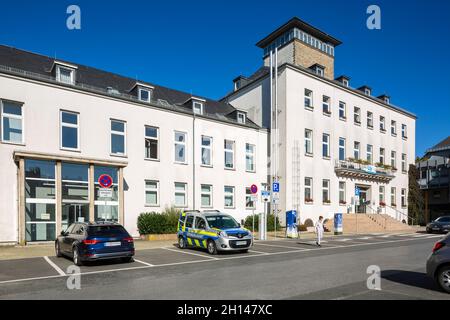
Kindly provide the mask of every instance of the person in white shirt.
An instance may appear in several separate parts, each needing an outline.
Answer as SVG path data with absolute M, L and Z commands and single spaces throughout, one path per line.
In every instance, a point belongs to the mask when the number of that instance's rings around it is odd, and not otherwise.
M 321 240 L 323 236 L 324 229 L 323 224 L 323 216 L 320 216 L 318 221 L 316 223 L 315 228 L 315 232 L 317 237 L 317 241 L 316 242 L 317 246 L 321 247 Z

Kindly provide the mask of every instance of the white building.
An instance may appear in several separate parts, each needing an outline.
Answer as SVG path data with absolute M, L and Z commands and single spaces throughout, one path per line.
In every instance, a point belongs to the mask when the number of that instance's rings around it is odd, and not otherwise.
M 242 112 L 225 103 L 211 100 L 72 63 L 66 62 L 0 45 L 0 114 L 1 118 L 0 169 L 0 242 L 18 243 L 51 240 L 70 223 L 75 221 L 112 220 L 121 222 L 133 236 L 138 236 L 137 219 L 139 213 L 153 211 L 160 212 L 168 206 L 193 209 L 220 209 L 233 215 L 238 221 L 253 213 L 253 203 L 246 194 L 246 189 L 254 183 L 260 185 L 267 181 L 267 131 L 257 126 Z M 99 194 L 98 178 L 102 174 L 109 174 L 114 180 L 112 197 Z M 263 212 L 262 204 L 258 201 L 255 212 Z
M 278 51 L 277 102 L 278 106 L 279 156 L 278 175 L 281 188 L 280 197 L 280 219 L 286 210 L 298 210 L 302 224 L 308 219 L 315 223 L 319 215 L 330 218 L 336 213 L 356 212 L 361 213 L 379 212 L 388 214 L 398 219 L 407 221 L 408 166 L 415 162 L 415 126 L 416 116 L 392 104 L 388 95 L 373 97 L 370 87 L 364 86 L 354 90 L 349 84 L 350 78 L 343 76 L 334 79 L 334 48 L 342 43 L 338 40 L 298 19 L 294 18 L 262 40 L 257 45 L 263 49 L 264 66 L 248 78 L 241 76 L 235 79 L 234 91 L 222 99 L 236 107 L 247 111 L 249 116 L 259 125 L 269 129 L 274 126 L 275 117 L 271 117 L 271 111 L 270 52 Z M 359 203 L 355 195 L 356 187 L 360 190 Z M 275 76 L 271 84 L 275 87 Z

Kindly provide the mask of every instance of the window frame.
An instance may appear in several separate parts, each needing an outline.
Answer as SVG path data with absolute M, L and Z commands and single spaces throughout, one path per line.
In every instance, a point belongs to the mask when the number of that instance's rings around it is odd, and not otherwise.
M 373 112 L 369 111 L 367 111 L 367 128 L 369 129 L 373 129 L 374 125 L 373 114 Z
M 204 135 L 201 135 L 201 144 L 200 142 L 201 150 L 201 166 L 204 167 L 212 168 L 213 166 L 213 137 Z M 209 164 L 207 164 L 203 163 L 203 150 L 205 149 L 209 150 Z M 209 140 L 209 146 L 207 146 L 203 145 L 204 138 Z
M 0 99 L 0 142 L 7 144 L 18 145 L 25 145 L 25 120 L 24 107 L 24 103 L 19 102 L 5 99 Z M 12 141 L 8 140 L 4 140 L 4 118 L 14 119 L 22 121 L 21 122 L 21 141 L 19 142 Z M 21 111 L 21 115 L 20 116 L 7 113 L 5 114 L 8 116 L 5 116 L 4 107 L 4 102 L 15 104 L 19 106 L 20 106 Z
M 245 148 L 245 164 L 246 172 L 255 173 L 256 171 L 256 144 L 246 143 Z M 253 166 L 253 170 L 249 170 L 247 166 L 247 156 L 248 156 L 251 155 L 252 159 Z M 250 154 L 247 150 L 247 147 L 248 145 L 254 147 L 252 148 L 253 152 L 251 153 Z
M 329 96 L 323 95 L 322 104 L 322 112 L 326 115 L 331 115 L 331 98 Z
M 313 91 L 309 89 L 305 88 L 304 91 L 304 107 L 307 109 L 312 110 L 314 108 L 313 105 Z M 307 105 L 307 101 L 309 101 L 309 105 Z
M 138 100 L 142 102 L 147 102 L 147 103 L 151 102 L 152 94 L 153 89 L 142 87 L 138 87 Z M 146 100 L 142 99 L 141 93 L 144 92 L 144 91 L 148 93 L 148 100 Z
M 342 101 L 339 101 L 339 119 L 345 121 L 346 121 L 347 117 L 346 108 L 346 103 Z M 341 110 L 343 114 L 342 116 L 341 114 Z
M 111 118 L 110 121 L 110 155 L 113 156 L 117 156 L 126 157 L 127 155 L 127 122 L 125 121 Z M 115 135 L 119 135 L 123 136 L 124 142 L 124 152 L 122 153 L 113 153 L 112 146 L 112 138 L 113 134 Z M 123 123 L 124 127 L 124 132 L 114 131 L 112 128 L 112 122 Z
M 330 179 L 322 179 L 322 203 L 325 204 L 331 204 L 331 200 L 330 185 Z M 327 199 L 324 198 L 324 194 L 325 190 L 327 194 Z M 327 187 L 324 186 L 325 181 L 327 183 Z
M 401 207 L 403 208 L 407 208 L 407 193 L 406 188 L 402 188 L 401 191 Z
M 379 152 L 379 163 L 383 165 L 385 164 L 386 153 L 386 149 L 382 147 L 380 147 Z
M 397 136 L 397 122 L 395 120 L 391 120 L 391 136 L 397 137 L 395 136 Z
M 224 208 L 227 209 L 235 209 L 235 188 L 236 187 L 232 186 L 225 185 L 224 188 Z M 230 206 L 226 205 L 226 198 L 227 196 L 231 196 L 232 198 L 232 205 Z M 228 188 L 232 189 L 232 192 L 227 192 L 226 189 Z
M 322 135 L 322 157 L 326 159 L 330 159 L 331 155 L 330 150 L 330 134 L 324 133 Z M 326 154 L 324 154 L 324 151 L 326 151 Z M 323 140 L 325 140 L 324 138 L 326 137 L 326 141 Z M 324 149 L 325 148 L 327 149 Z
M 152 126 L 148 125 L 144 125 L 144 159 L 146 160 L 159 161 L 160 159 L 160 132 L 159 127 Z M 146 147 L 145 145 L 147 140 L 153 140 L 157 142 L 157 157 L 155 158 L 147 157 L 147 152 Z M 156 129 L 156 133 L 157 137 L 152 137 L 147 135 L 147 128 L 149 128 Z
M 390 195 L 391 205 L 392 207 L 396 207 L 397 206 L 396 191 L 396 187 L 391 187 L 391 191 Z
M 339 205 L 346 205 L 346 182 L 344 181 L 338 181 L 339 199 Z M 343 188 L 340 187 L 343 185 Z M 342 199 L 341 196 L 341 192 L 342 194 Z
M 366 149 L 366 160 L 371 164 L 373 164 L 373 145 L 369 144 L 367 144 Z M 369 157 L 370 154 L 370 159 Z M 370 152 L 369 150 L 370 148 Z
M 56 76 L 55 78 L 57 82 L 65 84 L 74 85 L 75 85 L 75 75 L 76 69 L 66 66 L 60 65 L 56 65 Z M 70 71 L 70 83 L 66 82 L 61 80 L 61 69 L 63 69 L 69 71 Z
M 309 203 L 313 203 L 314 199 L 313 192 L 314 188 L 313 187 L 313 177 L 305 177 L 304 180 L 304 195 L 303 193 L 304 198 L 304 202 L 307 204 Z M 309 198 L 306 197 L 306 193 L 308 189 L 311 197 Z M 307 185 L 307 180 L 309 181 L 309 185 Z
M 304 151 L 305 151 L 305 155 L 312 156 L 313 154 L 313 130 L 305 128 L 304 141 L 305 145 L 304 143 L 305 148 Z M 308 140 L 310 143 L 310 151 L 312 152 L 308 152 L 307 144 Z M 309 133 L 311 134 L 310 138 L 307 137 L 307 133 Z
M 178 208 L 184 208 L 188 207 L 188 187 L 187 183 L 183 182 L 174 182 L 174 206 Z M 184 196 L 184 203 L 181 205 L 177 204 L 176 201 L 177 194 L 183 194 Z M 179 185 L 183 185 L 184 187 L 184 191 L 181 191 L 177 190 L 177 184 Z
M 174 141 L 174 145 L 173 143 L 174 149 L 174 163 L 179 164 L 186 164 L 188 163 L 187 156 L 187 132 L 180 131 L 176 130 L 174 130 L 174 137 L 173 135 Z M 176 146 L 179 145 L 183 145 L 184 147 L 184 161 L 178 161 L 176 158 Z M 184 136 L 184 142 L 182 142 L 176 141 L 176 136 L 177 132 L 179 134 L 183 134 Z
M 195 116 L 196 115 L 203 115 L 204 113 L 204 103 L 199 101 L 195 101 L 195 99 L 192 103 L 192 110 Z M 197 110 L 197 106 L 200 106 L 200 112 L 195 111 Z
M 346 157 L 346 138 L 340 137 L 339 136 L 339 141 L 338 148 L 339 152 L 338 153 L 338 159 L 341 161 L 345 161 Z M 341 160 L 341 150 L 343 150 L 343 157 Z M 343 142 L 343 145 L 341 145 L 341 142 Z
M 361 143 L 358 141 L 354 141 L 353 156 L 355 160 L 359 160 L 361 157 Z M 356 150 L 358 154 L 358 156 L 356 156 L 356 155 Z M 355 147 L 358 146 L 358 148 Z
M 354 106 L 354 124 L 357 125 L 361 125 L 361 108 L 356 106 Z
M 201 208 L 212 208 L 213 206 L 213 185 L 211 184 L 201 184 L 200 187 L 200 204 Z M 202 200 L 203 195 L 209 195 L 210 203 L 210 204 L 206 206 L 204 205 L 203 204 L 201 200 Z M 203 186 L 207 186 L 209 187 L 209 191 L 208 192 L 204 192 L 203 190 Z
M 227 170 L 234 170 L 235 168 L 235 141 L 226 139 L 224 139 L 224 168 Z M 227 167 L 226 158 L 227 153 L 231 153 L 232 157 L 232 167 Z M 232 144 L 232 148 L 231 149 L 227 149 L 227 142 L 231 143 Z
M 60 150 L 71 151 L 75 151 L 79 152 L 81 150 L 80 131 L 80 114 L 81 113 L 72 111 L 60 109 L 59 111 L 60 121 Z M 77 130 L 77 148 L 64 147 L 63 144 L 63 127 L 76 128 Z M 68 123 L 63 123 L 62 117 L 63 113 L 67 113 L 69 114 L 76 115 L 77 117 L 77 123 L 76 125 Z
M 238 110 L 237 115 L 237 122 L 241 124 L 245 124 L 246 122 L 246 114 L 243 112 L 239 112 Z
M 402 137 L 403 139 L 407 139 L 408 138 L 407 133 L 407 126 L 406 124 L 402 124 L 402 130 L 401 128 L 402 132 Z
M 380 132 L 385 133 L 386 131 L 386 118 L 384 116 L 380 116 Z
M 402 153 L 401 160 L 401 165 L 402 173 L 407 173 L 407 155 L 404 153 Z
M 144 201 L 145 207 L 159 207 L 160 205 L 160 183 L 158 180 L 150 179 L 145 179 L 144 182 Z M 147 203 L 147 192 L 155 192 L 156 190 L 156 204 Z M 147 186 L 147 182 L 157 183 L 156 184 L 156 188 L 148 188 Z

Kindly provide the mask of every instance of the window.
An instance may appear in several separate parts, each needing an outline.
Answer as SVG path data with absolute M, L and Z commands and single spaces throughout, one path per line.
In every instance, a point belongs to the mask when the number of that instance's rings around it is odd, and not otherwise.
M 366 87 L 365 89 L 364 87 L 364 93 L 369 96 L 371 95 L 371 90 L 370 89 Z
M 313 178 L 309 177 L 305 177 L 305 187 L 304 192 L 305 202 L 313 202 Z
M 201 139 L 201 162 L 203 166 L 212 166 L 212 137 L 202 136 Z
M 207 208 L 212 207 L 212 185 L 201 184 L 201 207 Z
M 401 159 L 402 172 L 405 173 L 407 172 L 406 158 L 406 154 L 402 154 Z
M 203 113 L 203 103 L 195 101 L 193 103 L 193 110 L 194 114 L 198 114 L 202 115 Z
M 224 140 L 224 156 L 225 168 L 228 169 L 234 169 L 234 154 L 235 142 L 233 141 L 228 140 Z
M 75 70 L 73 69 L 60 66 L 57 66 L 56 69 L 56 80 L 59 82 L 69 84 L 75 84 Z
M 396 207 L 396 187 L 391 187 L 391 205 L 392 207 Z
M 187 184 L 185 183 L 175 182 L 175 206 L 178 207 L 187 207 Z
M 347 119 L 346 118 L 346 105 L 345 103 L 340 101 L 339 104 L 339 118 L 343 120 Z
M 146 180 L 145 183 L 145 204 L 148 206 L 158 206 L 159 202 L 159 181 L 150 180 Z
M 185 164 L 187 162 L 186 159 L 186 153 L 185 155 L 186 147 L 186 133 L 180 132 L 175 131 L 175 162 L 177 163 L 181 163 Z
M 141 101 L 146 102 L 150 102 L 151 98 L 151 91 L 152 90 L 139 87 L 138 90 L 138 99 Z
M 115 155 L 125 155 L 126 153 L 126 122 L 115 120 L 111 120 L 111 153 Z
M 246 187 L 246 209 L 255 209 L 255 202 L 253 200 L 253 195 L 249 187 Z
M 246 171 L 250 172 L 254 172 L 256 171 L 255 166 L 255 145 L 249 144 L 247 142 L 246 147 Z
M 391 134 L 392 136 L 396 136 L 397 134 L 396 121 L 392 120 L 391 123 Z
M 329 190 L 330 184 L 330 180 L 324 179 L 322 183 L 322 199 L 323 203 L 327 204 L 330 203 L 330 188 Z
M 225 186 L 224 189 L 224 207 L 227 208 L 233 208 L 235 207 L 234 196 L 235 188 L 232 186 Z
M 185 226 L 187 228 L 193 228 L 194 216 L 190 215 L 188 217 L 187 215 Z
M 78 150 L 79 148 L 79 114 L 77 113 L 65 111 L 61 111 L 60 115 L 61 127 L 60 137 L 61 143 L 61 149 Z
M 391 166 L 393 170 L 396 170 L 397 166 L 396 159 L 396 151 L 391 151 Z
M 344 161 L 346 157 L 346 152 L 345 148 L 346 140 L 345 138 L 339 138 L 339 160 Z
M 380 130 L 381 132 L 385 132 L 386 131 L 385 122 L 385 117 L 381 116 L 380 117 Z
M 237 112 L 237 119 L 238 123 L 245 124 L 246 122 L 246 114 L 242 112 Z
M 366 157 L 367 161 L 371 164 L 373 163 L 373 146 L 369 144 L 367 146 L 367 152 Z
M 330 101 L 330 97 L 326 96 L 323 96 L 323 113 L 327 114 L 331 114 Z
M 324 68 L 319 66 L 316 66 L 315 69 L 315 73 L 318 75 L 323 77 L 324 75 Z
M 330 156 L 330 149 L 329 144 L 330 136 L 327 134 L 323 134 L 322 143 L 322 156 L 325 158 L 329 158 Z
M 407 125 L 403 124 L 402 125 L 402 138 L 407 139 Z
M 343 79 L 342 82 L 345 87 L 348 87 L 349 85 L 349 81 L 347 79 Z
M 147 126 L 145 126 L 145 157 L 146 159 L 157 160 L 159 159 L 159 129 L 155 127 Z
M 339 181 L 339 204 L 346 204 L 346 183 L 342 181 Z
M 359 160 L 360 158 L 360 142 L 355 141 L 354 144 L 354 158 L 355 160 Z
M 204 219 L 197 216 L 195 220 L 195 229 L 199 230 L 203 230 L 206 229 L 206 223 Z
M 358 107 L 354 107 L 354 123 L 357 124 L 361 124 L 361 109 Z
M 313 108 L 313 92 L 311 90 L 307 89 L 305 89 L 304 93 L 305 97 L 304 100 L 304 104 L 306 108 Z
M 381 206 L 385 206 L 385 187 L 383 186 L 379 186 L 379 205 Z
M 305 153 L 308 155 L 312 155 L 313 153 L 313 134 L 312 130 L 306 129 L 305 130 Z
M 380 164 L 384 164 L 385 162 L 385 150 L 384 148 L 380 148 L 380 156 L 379 160 Z
M 401 191 L 401 204 L 402 208 L 406 208 L 407 207 L 406 198 L 406 189 L 402 188 Z
M 367 127 L 370 129 L 374 128 L 373 127 L 373 113 L 371 112 L 367 112 Z
M 22 104 L 17 103 L 3 100 L 0 100 L 1 111 L 0 109 L 1 119 L 0 128 L 2 128 L 1 133 L 1 139 L 3 142 L 20 143 L 24 143 L 23 128 L 23 115 Z

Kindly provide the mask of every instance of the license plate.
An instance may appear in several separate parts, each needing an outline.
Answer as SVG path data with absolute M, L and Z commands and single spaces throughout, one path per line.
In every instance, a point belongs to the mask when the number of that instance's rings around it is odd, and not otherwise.
M 236 244 L 238 246 L 247 245 L 247 241 L 237 241 Z
M 439 230 L 439 228 L 432 228 L 432 230 Z
M 121 244 L 121 242 L 106 242 L 104 245 L 107 247 L 120 246 Z

